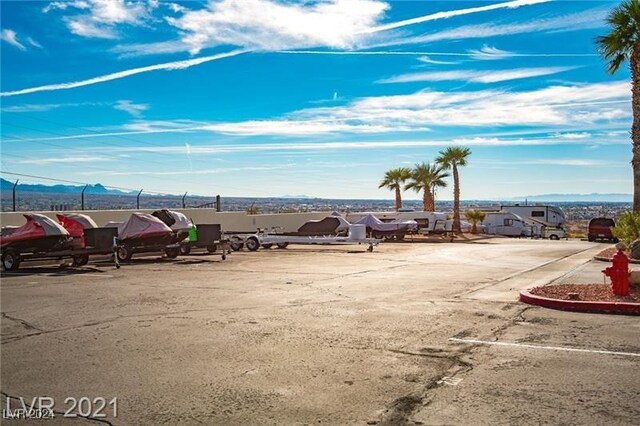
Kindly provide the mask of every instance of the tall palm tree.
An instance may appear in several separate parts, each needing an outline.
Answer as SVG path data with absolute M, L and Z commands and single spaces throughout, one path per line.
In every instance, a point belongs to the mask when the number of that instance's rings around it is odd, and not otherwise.
M 458 166 L 467 166 L 467 160 L 471 152 L 469 148 L 456 146 L 454 147 L 449 147 L 442 151 L 440 151 L 440 156 L 435 160 L 439 164 L 446 170 L 451 169 L 452 171 L 454 183 L 454 203 L 453 208 L 454 212 L 453 223 L 453 231 L 457 233 L 461 233 L 460 212 L 460 187 Z
M 379 185 L 379 189 L 385 187 L 390 190 L 395 190 L 395 207 L 396 211 L 402 208 L 402 200 L 401 196 L 402 186 L 403 183 L 410 178 L 411 174 L 411 170 L 408 168 L 394 168 L 396 169 L 391 169 L 386 172 L 384 178 Z
M 640 212 L 640 5 L 638 0 L 625 0 L 609 14 L 607 21 L 610 27 L 610 31 L 607 35 L 599 37 L 596 40 L 600 54 L 607 63 L 607 69 L 610 74 L 614 74 L 626 60 L 629 60 L 632 80 L 632 100 L 633 122 L 631 131 L 632 147 L 632 161 L 634 193 L 633 200 L 633 212 Z
M 412 171 L 409 183 L 405 186 L 405 190 L 413 189 L 417 192 L 423 191 L 423 207 L 424 211 L 435 211 L 434 192 L 436 187 L 446 187 L 446 182 L 444 179 L 449 176 L 439 165 L 424 163 L 416 164 Z

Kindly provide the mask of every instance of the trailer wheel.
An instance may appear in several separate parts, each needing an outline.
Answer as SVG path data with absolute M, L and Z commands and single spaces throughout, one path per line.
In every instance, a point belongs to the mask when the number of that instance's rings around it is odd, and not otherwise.
M 405 237 L 405 234 L 403 233 L 398 233 L 400 234 L 396 234 L 396 239 L 399 241 L 403 241 Z
M 550 235 L 549 239 L 552 240 L 559 240 L 559 239 L 558 235 L 554 234 Z
M 213 254 L 211 253 L 215 253 L 217 250 L 217 246 L 218 245 L 214 244 L 206 247 L 207 252 Z
M 133 253 L 130 247 L 124 246 L 119 246 L 117 250 L 116 254 L 119 261 L 122 262 L 127 262 L 131 260 Z
M 245 244 L 248 250 L 251 251 L 255 251 L 259 250 L 260 244 L 257 237 L 251 237 L 246 240 Z
M 235 240 L 237 241 L 232 241 L 230 244 L 230 248 L 234 251 L 240 251 L 244 247 L 244 243 L 240 240 Z
M 283 249 L 287 248 L 287 247 L 289 244 L 289 242 L 281 242 L 283 243 L 278 243 L 276 244 L 279 249 Z
M 373 235 L 373 238 L 378 239 L 383 239 L 385 238 L 384 234 L 377 232 L 375 232 L 371 235 Z
M 181 245 L 179 249 L 181 255 L 186 255 L 190 254 L 191 250 L 191 246 L 188 244 L 183 244 L 185 245 Z
M 2 266 L 5 271 L 13 271 L 18 270 L 21 260 L 19 254 L 16 250 L 12 249 L 7 249 L 2 255 Z
M 176 258 L 178 257 L 180 253 L 180 249 L 178 248 L 167 248 L 164 250 L 167 257 L 167 258 L 172 259 Z
M 268 243 L 266 244 L 262 244 L 262 247 L 266 249 L 271 249 L 269 248 L 273 247 L 273 244 L 272 243 Z
M 73 260 L 72 266 L 78 267 L 79 266 L 83 266 L 87 264 L 89 260 L 89 255 L 83 254 L 85 255 L 77 255 L 73 256 L 72 260 Z

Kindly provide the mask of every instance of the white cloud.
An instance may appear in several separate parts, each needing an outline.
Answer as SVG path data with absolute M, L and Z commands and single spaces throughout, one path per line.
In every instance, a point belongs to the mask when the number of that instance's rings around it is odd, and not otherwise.
M 113 157 L 101 156 L 78 155 L 78 156 L 55 157 L 51 158 L 37 159 L 33 159 L 17 161 L 17 163 L 24 164 L 44 165 L 48 164 L 65 163 L 89 162 L 106 161 L 110 161 L 114 159 Z
M 113 107 L 118 110 L 124 111 L 137 118 L 141 117 L 142 113 L 149 108 L 147 104 L 136 104 L 129 100 L 119 100 Z
M 174 3 L 169 3 L 169 8 L 175 13 L 181 13 L 185 11 L 186 9 L 182 6 L 178 4 Z
M 7 113 L 16 113 L 39 112 L 48 111 L 53 109 L 69 107 L 90 106 L 99 106 L 103 105 L 102 103 L 90 102 L 82 102 L 78 103 L 54 104 L 27 104 L 11 106 L 5 106 L 0 109 L 0 111 Z
M 481 49 L 477 50 L 470 50 L 469 53 L 471 53 L 471 58 L 479 60 L 497 60 L 512 57 L 516 55 L 512 52 L 511 52 L 492 47 L 485 44 Z
M 21 50 L 25 51 L 27 49 L 26 48 L 23 44 L 18 41 L 16 32 L 10 29 L 4 29 L 0 34 L 0 38 L 1 40 L 6 42 Z
M 247 52 L 240 50 L 213 55 L 200 57 L 187 60 L 176 61 L 136 68 L 104 75 L 84 80 L 65 83 L 53 84 L 28 88 L 14 91 L 1 92 L 0 96 L 13 96 L 39 92 L 46 91 L 64 90 L 96 84 L 119 79 L 138 74 L 160 70 L 178 70 L 183 69 L 224 58 L 236 56 Z
M 459 63 L 457 62 L 447 61 L 435 60 L 426 55 L 417 58 L 418 61 L 425 63 L 439 65 L 451 65 Z
M 230 45 L 261 50 L 270 50 L 322 46 L 337 48 L 353 48 L 363 37 L 363 32 L 376 24 L 388 7 L 386 3 L 376 0 L 334 0 L 323 2 L 304 4 L 280 3 L 269 0 L 223 0 L 219 2 L 210 2 L 206 9 L 186 11 L 180 18 L 167 18 L 168 22 L 183 32 L 182 40 L 189 46 L 191 53 L 198 53 L 202 48 L 223 45 Z
M 41 49 L 43 49 L 43 46 L 38 42 L 31 37 L 27 37 L 27 42 L 34 47 Z
M 568 132 L 566 133 L 557 133 L 556 132 L 555 137 L 566 139 L 574 139 L 572 140 L 581 139 L 587 139 L 591 137 L 591 133 L 587 132 Z
M 134 25 L 140 25 L 150 17 L 147 7 L 151 10 L 155 7 L 153 2 L 146 3 L 121 0 L 89 0 L 85 1 L 61 2 L 53 2 L 44 8 L 43 12 L 47 13 L 53 10 L 59 10 L 78 9 L 84 12 L 80 14 L 70 15 L 62 18 L 71 32 L 77 35 L 85 37 L 114 39 L 118 37 L 116 27 L 121 24 Z
M 451 71 L 431 72 L 410 73 L 381 80 L 377 83 L 399 83 L 429 81 L 455 81 L 457 80 L 478 83 L 493 83 L 528 78 L 550 75 L 574 69 L 574 67 L 543 67 L 539 68 L 525 68 L 508 70 L 490 71 L 462 70 Z

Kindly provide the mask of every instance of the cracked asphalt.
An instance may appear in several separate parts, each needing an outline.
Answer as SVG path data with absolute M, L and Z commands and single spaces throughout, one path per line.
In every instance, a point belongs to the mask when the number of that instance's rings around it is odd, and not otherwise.
M 171 261 L 148 255 L 118 269 L 103 261 L 76 269 L 26 265 L 17 273 L 3 273 L 0 288 L 2 406 L 6 408 L 6 397 L 54 397 L 58 416 L 47 424 L 94 424 L 105 421 L 113 425 L 272 424 L 637 424 L 640 417 L 640 322 L 637 317 L 568 313 L 520 304 L 516 299 L 519 289 L 555 281 L 602 280 L 590 258 L 606 246 L 580 241 L 544 241 L 493 239 L 470 242 L 381 244 L 372 254 L 357 246 L 302 246 L 231 254 L 226 260 L 197 253 Z M 117 398 L 117 416 L 64 419 L 65 397 Z

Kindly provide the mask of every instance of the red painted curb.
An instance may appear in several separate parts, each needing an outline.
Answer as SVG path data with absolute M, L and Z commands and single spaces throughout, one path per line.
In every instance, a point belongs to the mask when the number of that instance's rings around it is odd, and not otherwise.
M 593 259 L 598 261 L 611 263 L 612 261 L 612 259 L 607 257 L 599 256 L 595 255 Z M 629 259 L 630 264 L 640 264 L 640 259 Z
M 521 302 L 544 307 L 553 309 L 580 312 L 618 314 L 633 315 L 640 315 L 640 303 L 618 302 L 575 301 L 571 300 L 567 300 L 553 299 L 535 295 L 526 290 L 520 291 L 520 300 Z

